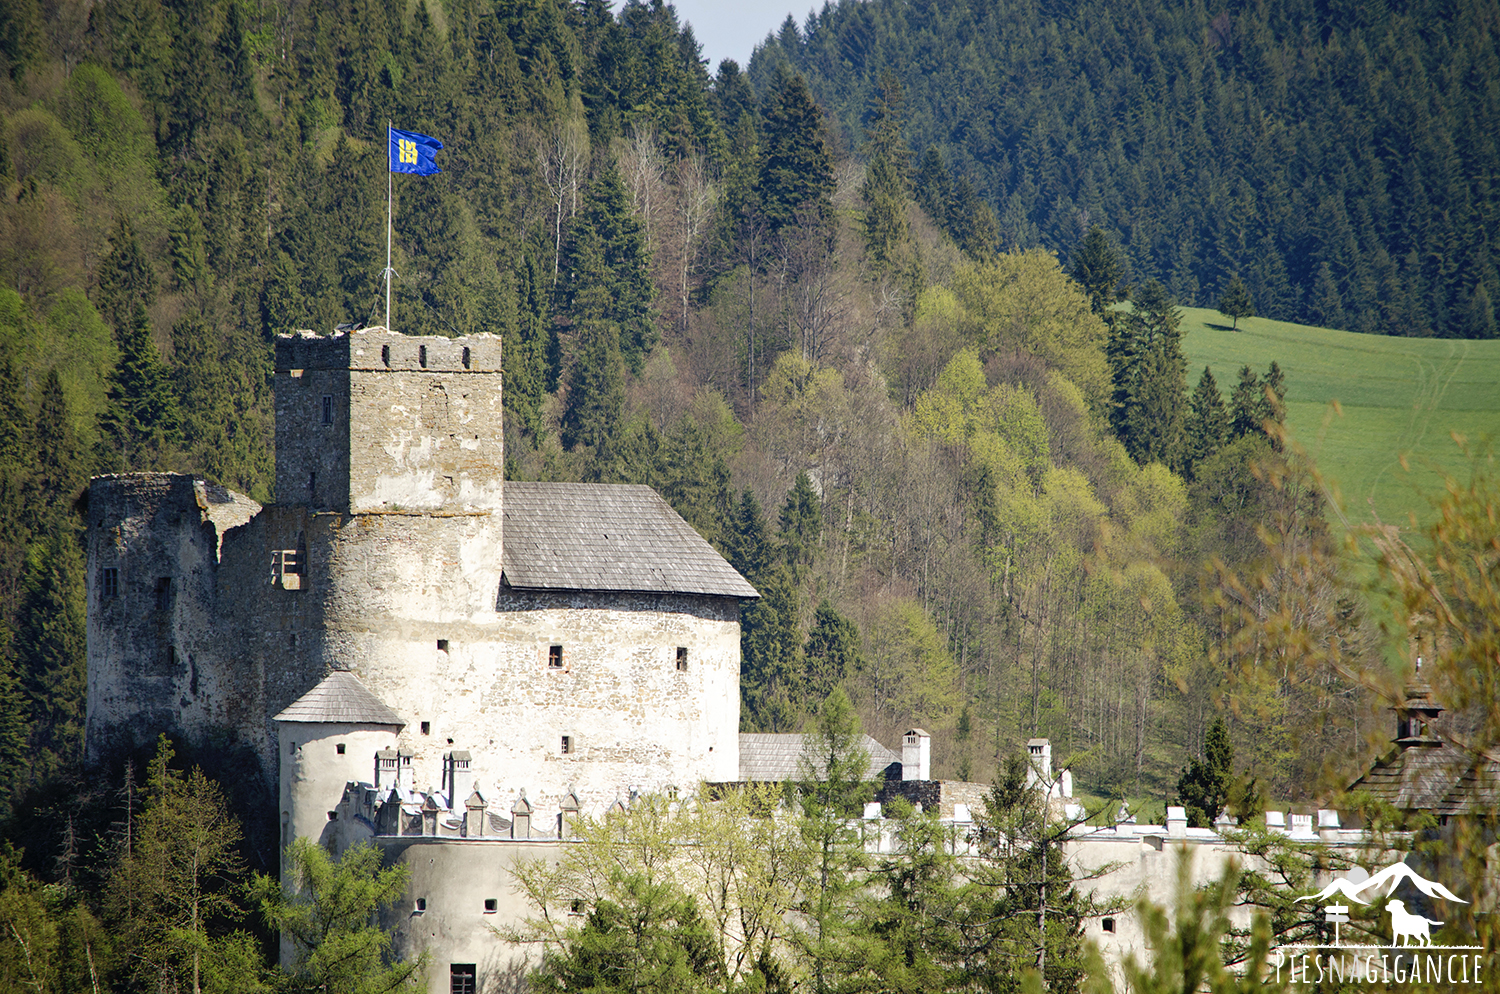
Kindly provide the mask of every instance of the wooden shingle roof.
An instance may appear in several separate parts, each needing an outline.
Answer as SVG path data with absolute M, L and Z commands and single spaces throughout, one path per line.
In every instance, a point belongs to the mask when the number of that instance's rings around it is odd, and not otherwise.
M 396 713 L 376 697 L 352 672 L 337 670 L 330 673 L 314 687 L 274 717 L 275 721 L 321 723 L 374 724 L 401 727 L 406 724 Z
M 744 782 L 781 782 L 797 780 L 801 775 L 799 768 L 807 737 L 799 733 L 740 733 L 739 738 L 739 781 Z M 879 779 L 891 764 L 901 762 L 901 757 L 868 735 L 862 735 L 860 744 L 869 756 L 867 779 Z
M 757 591 L 651 488 L 641 485 L 506 482 L 504 493 L 504 540 L 502 563 L 504 583 L 517 590 L 620 591 L 701 594 L 743 598 L 758 598 Z

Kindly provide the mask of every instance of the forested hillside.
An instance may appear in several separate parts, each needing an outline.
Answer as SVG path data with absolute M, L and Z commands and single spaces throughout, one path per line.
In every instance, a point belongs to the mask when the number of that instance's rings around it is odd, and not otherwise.
M 928 88 L 947 78 L 951 105 L 1002 91 L 1021 101 L 1003 112 L 966 111 L 976 138 L 1026 129 L 1041 141 L 1030 96 L 941 74 L 829 94 L 832 77 L 809 59 L 847 16 L 869 17 L 871 39 L 884 37 L 882 2 L 825 13 L 756 56 L 754 73 L 726 61 L 711 76 L 688 29 L 659 3 L 611 11 L 600 0 L 421 0 L 406 5 L 113 0 L 6 4 L 0 26 L 0 609 L 6 622 L 0 756 L 12 797 L 79 757 L 83 696 L 83 568 L 75 503 L 91 473 L 129 470 L 193 471 L 273 501 L 270 346 L 276 332 L 382 321 L 386 120 L 443 140 L 442 174 L 396 177 L 395 327 L 423 334 L 490 331 L 505 337 L 508 473 L 512 478 L 643 482 L 654 486 L 763 592 L 744 615 L 743 721 L 746 729 L 795 730 L 834 686 L 843 685 L 868 728 L 887 742 L 910 723 L 936 735 L 935 770 L 987 781 L 1019 741 L 1052 737 L 1084 787 L 1102 795 L 1172 796 L 1216 714 L 1227 718 L 1245 781 L 1289 797 L 1341 782 L 1383 730 L 1364 719 L 1376 703 L 1349 675 L 1377 652 L 1355 602 L 1340 585 L 1317 488 L 1280 450 L 1280 367 L 1221 369 L 1191 392 L 1170 287 L 1147 277 L 1158 272 L 1191 298 L 1231 269 L 1168 224 L 1167 198 L 1145 215 L 1105 209 L 1135 182 L 1135 163 L 1176 162 L 1206 187 L 1152 174 L 1168 199 L 1174 217 L 1217 224 L 1219 171 L 1240 153 L 1169 144 L 1178 129 L 1143 91 L 1153 122 L 1137 139 L 1114 128 L 1105 144 L 1133 151 L 1116 161 L 1096 158 L 1078 172 L 1100 188 L 1088 225 L 1071 203 L 1021 203 L 992 167 L 1028 160 L 1004 147 L 946 145 L 935 160 Z M 1246 242 L 1233 242 L 1247 279 L 1281 255 L 1260 253 L 1258 226 L 1317 216 L 1298 196 L 1368 209 L 1379 233 L 1417 222 L 1356 193 L 1359 175 L 1330 162 L 1307 173 L 1286 201 L 1237 201 Z M 1470 153 L 1493 138 L 1477 123 L 1466 131 L 1441 215 L 1454 225 L 1443 299 L 1457 308 L 1484 256 L 1485 202 L 1460 197 Z M 1047 42 L 1052 70 L 1016 49 L 972 52 L 985 72 L 1077 79 L 1103 56 Z M 1190 89 L 1181 43 L 1151 56 L 1166 79 Z M 1381 250 L 1356 239 L 1339 243 L 1338 280 Z M 1192 79 L 1240 78 L 1204 43 Z M 1301 273 L 1322 251 L 1305 238 L 1286 271 Z M 1311 648 L 1286 642 L 1287 618 L 1313 632 Z M 1072 128 L 1098 119 L 1040 99 Z M 1368 86 L 1338 87 L 1341 100 L 1374 100 Z M 1062 22 L 1034 11 L 1040 40 Z M 1181 260 L 1159 256 L 1167 242 L 1184 245 Z M 1283 144 L 1256 153 L 1283 166 Z
M 1355 331 L 1414 336 L 1492 337 L 1499 276 L 1494 246 L 1500 203 L 1494 164 L 1500 160 L 1500 8 L 1493 0 L 1358 2 L 1287 0 L 1231 5 L 1175 0 L 1055 0 L 920 2 L 842 0 L 768 38 L 751 61 L 751 79 L 760 85 L 789 60 L 846 134 L 858 140 L 888 71 L 905 87 L 911 145 L 923 158 L 917 186 L 943 188 L 946 171 L 967 176 L 979 198 L 997 210 L 1003 247 L 1043 246 L 1064 253 L 1094 224 L 1119 240 L 1135 280 L 1157 277 L 1186 305 L 1213 306 L 1233 275 L 1242 276 L 1263 316 Z

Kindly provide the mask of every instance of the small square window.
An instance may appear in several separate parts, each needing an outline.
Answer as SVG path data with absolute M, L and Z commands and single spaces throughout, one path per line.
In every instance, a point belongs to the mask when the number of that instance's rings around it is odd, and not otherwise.
M 337 743 L 336 746 L 336 755 L 346 755 L 346 745 L 343 743 Z
M 563 647 L 560 645 L 550 645 L 548 648 L 548 667 L 554 669 L 561 669 L 563 666 Z
M 422 721 L 420 724 L 420 733 L 423 735 L 429 735 L 431 731 L 430 721 Z
M 477 970 L 475 964 L 450 964 L 450 994 L 477 994 Z
M 414 909 L 417 913 L 421 913 L 425 912 L 427 903 L 425 898 L 416 898 Z
M 118 567 L 104 567 L 101 572 L 101 598 L 108 599 L 118 596 Z
M 439 639 L 437 642 L 437 651 L 448 652 L 450 643 L 448 639 Z
M 571 754 L 573 746 L 572 736 L 566 735 L 561 737 L 561 754 Z
M 584 907 L 582 899 L 573 899 L 570 903 L 568 912 L 570 916 L 582 916 L 584 912 Z
M 497 912 L 498 899 L 491 898 L 484 900 L 484 912 L 488 914 Z
M 333 395 L 323 395 L 321 398 L 321 420 L 323 425 L 331 425 L 333 422 Z
M 332 810 L 327 812 L 327 820 L 332 822 L 337 820 L 337 812 Z
M 1116 930 L 1116 923 L 1114 918 L 1107 917 L 1102 920 L 1102 928 L 1105 933 L 1115 934 Z
M 676 652 L 676 670 L 685 672 L 688 668 L 688 649 L 685 647 L 677 647 Z

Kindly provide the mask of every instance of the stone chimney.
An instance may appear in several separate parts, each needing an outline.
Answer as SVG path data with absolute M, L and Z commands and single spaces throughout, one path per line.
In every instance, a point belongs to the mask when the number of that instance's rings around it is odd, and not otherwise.
M 902 781 L 926 781 L 931 779 L 930 765 L 931 737 L 929 733 L 919 728 L 912 728 L 905 733 L 903 741 L 902 766 Z
M 448 798 L 450 808 L 456 812 L 467 798 L 473 785 L 471 766 L 471 754 L 467 751 L 452 751 L 444 756 L 443 788 Z
M 375 761 L 374 786 L 383 793 L 388 791 L 398 783 L 398 754 L 395 749 L 387 748 L 378 751 L 375 755 Z

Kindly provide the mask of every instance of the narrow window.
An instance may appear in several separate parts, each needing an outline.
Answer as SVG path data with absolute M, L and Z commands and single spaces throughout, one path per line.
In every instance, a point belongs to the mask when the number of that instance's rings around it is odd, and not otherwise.
M 415 902 L 415 906 L 414 910 L 418 913 L 423 913 L 426 909 L 426 902 L 425 898 L 417 898 Z
M 382 346 L 381 352 L 383 364 L 388 368 L 390 365 L 390 349 L 389 345 Z
M 336 746 L 336 754 L 341 756 L 346 754 L 346 745 L 343 743 L 337 743 Z
M 423 368 L 427 368 L 427 348 L 424 344 L 419 347 L 419 365 Z
M 677 647 L 676 652 L 676 670 L 685 672 L 688 668 L 688 649 L 685 647 Z
M 563 649 L 561 645 L 550 645 L 548 649 L 548 667 L 554 669 L 561 669 L 563 666 Z
M 572 737 L 567 735 L 561 736 L 561 753 L 566 755 L 572 753 Z
M 295 755 L 297 746 L 295 742 L 289 742 L 289 755 Z
M 175 646 L 169 645 L 166 652 L 167 658 L 167 663 L 169 668 L 175 668 L 177 661 L 177 656 Z
M 570 916 L 583 916 L 583 901 L 580 899 L 573 899 L 570 903 L 568 912 Z
M 308 479 L 308 490 L 310 497 L 316 494 L 316 481 L 317 477 L 316 472 L 310 472 Z
M 171 608 L 172 588 L 171 577 L 161 577 L 156 580 L 155 589 L 155 602 L 157 610 L 167 610 Z
M 1102 920 L 1102 927 L 1104 932 L 1107 933 L 1114 934 L 1116 930 L 1116 923 L 1114 918 L 1107 917 Z
M 323 425 L 331 425 L 333 422 L 333 395 L 322 395 L 321 400 L 321 420 Z
M 423 735 L 430 735 L 430 721 L 422 721 L 420 724 L 420 733 Z
M 491 898 L 484 900 L 484 912 L 488 914 L 497 912 L 497 899 Z
M 450 994 L 477 994 L 477 975 L 476 964 L 450 964 Z
M 471 368 L 471 355 L 469 346 L 462 349 L 462 362 L 463 368 L 467 369 Z
M 437 642 L 437 647 L 438 651 L 445 652 L 449 652 L 449 640 L 445 639 L 439 639 Z
M 294 650 L 297 646 L 297 636 L 294 632 L 289 635 L 289 640 L 288 647 Z
M 110 599 L 118 596 L 118 567 L 104 567 L 101 572 L 101 598 Z

